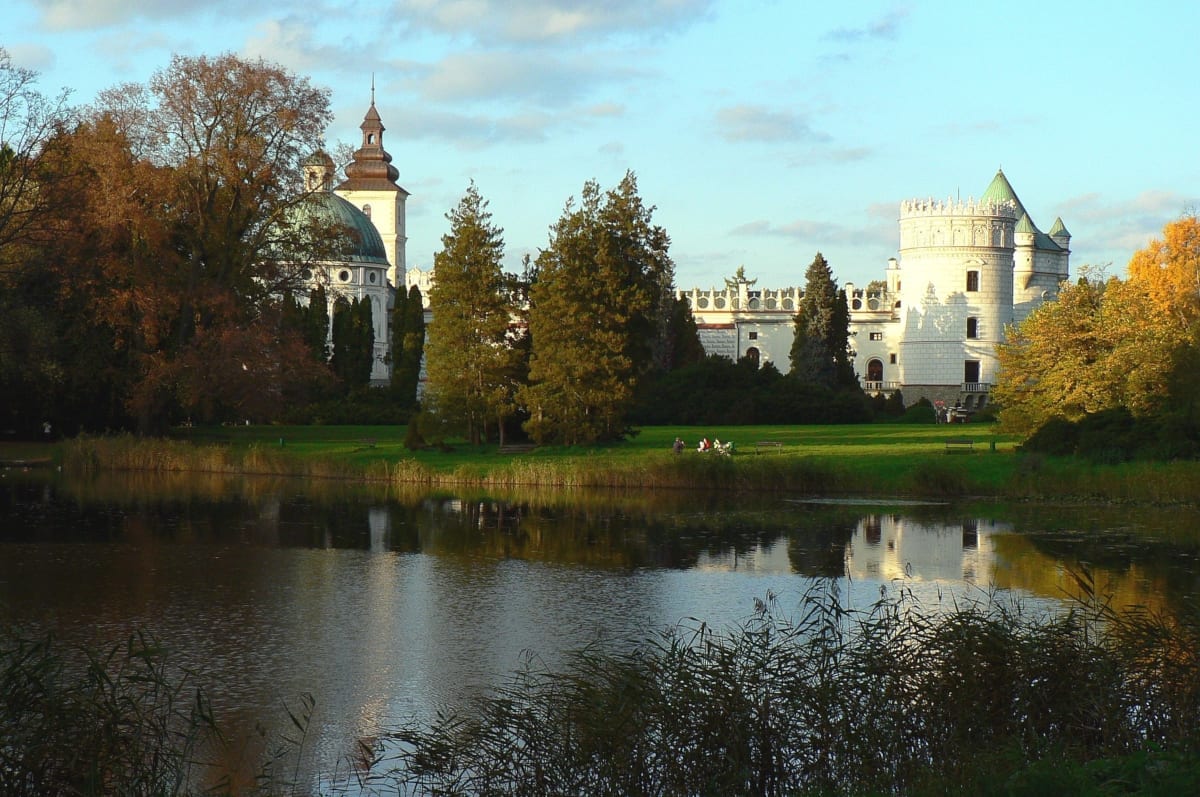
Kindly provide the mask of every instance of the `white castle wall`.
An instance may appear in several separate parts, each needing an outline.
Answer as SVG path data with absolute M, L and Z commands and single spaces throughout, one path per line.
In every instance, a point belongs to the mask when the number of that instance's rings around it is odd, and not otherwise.
M 1017 233 L 1021 208 L 1015 201 L 933 200 L 910 200 L 901 204 L 899 259 L 889 259 L 882 288 L 861 289 L 848 282 L 845 286 L 851 314 L 850 334 L 856 372 L 868 392 L 901 389 L 908 404 L 922 397 L 970 407 L 983 406 L 999 368 L 994 345 L 1003 341 L 1008 325 L 1023 320 L 1034 307 L 1056 296 L 1060 282 L 1068 277 L 1069 237 L 1064 227 L 1056 238 L 1037 232 Z M 706 351 L 737 359 L 753 344 L 785 372 L 793 334 L 793 316 L 802 296 L 801 289 L 755 290 L 741 271 L 724 289 L 679 291 L 693 310 Z M 968 284 L 970 271 L 978 275 Z
M 930 200 L 903 202 L 900 220 L 900 259 L 902 274 L 899 356 L 901 382 L 912 385 L 950 385 L 968 383 L 967 361 L 979 363 L 971 378 L 983 385 L 993 382 L 999 365 L 993 347 L 1003 339 L 1005 326 L 1012 321 L 1014 230 L 1018 216 L 1013 203 L 935 202 Z M 968 338 L 968 319 L 974 319 L 975 339 Z

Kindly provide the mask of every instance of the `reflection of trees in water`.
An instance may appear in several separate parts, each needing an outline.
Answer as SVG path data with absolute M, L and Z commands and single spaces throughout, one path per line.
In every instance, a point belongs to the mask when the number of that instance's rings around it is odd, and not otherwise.
M 11 476 L 0 487 L 0 513 L 6 517 L 5 540 L 137 541 L 141 540 L 417 552 L 466 557 L 512 558 L 599 567 L 687 569 L 705 558 L 748 557 L 786 538 L 788 560 L 795 573 L 812 576 L 842 576 L 848 547 L 862 518 L 865 544 L 879 543 L 882 533 L 862 507 L 797 504 L 769 495 L 734 496 L 685 491 L 620 492 L 593 490 L 510 492 L 453 497 L 351 482 L 235 477 L 218 474 L 102 473 L 91 478 L 69 480 L 49 471 Z M 1009 505 L 973 507 L 907 506 L 895 512 L 924 524 L 959 530 L 964 551 L 979 546 L 978 517 L 1005 521 L 1022 533 L 1005 535 L 997 586 L 1010 586 L 1057 598 L 1063 591 L 1060 561 L 1071 567 L 1086 565 L 1131 600 L 1158 591 L 1174 597 L 1200 594 L 1200 511 L 1190 508 Z
M 792 568 L 799 574 L 812 577 L 843 577 L 846 573 L 847 549 L 858 527 L 862 514 L 861 508 L 826 508 L 807 505 L 796 506 L 788 539 L 788 555 Z

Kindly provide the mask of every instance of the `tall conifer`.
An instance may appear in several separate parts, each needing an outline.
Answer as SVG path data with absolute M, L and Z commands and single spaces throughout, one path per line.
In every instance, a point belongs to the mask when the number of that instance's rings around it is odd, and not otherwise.
M 604 194 L 594 180 L 585 184 L 579 204 L 569 200 L 560 219 L 551 227 L 550 244 L 537 259 L 537 281 L 532 285 L 529 324 L 532 346 L 528 387 L 521 396 L 531 416 L 525 427 L 537 442 L 583 443 L 624 436 L 637 380 L 650 369 L 665 346 L 670 317 L 673 264 L 668 254 L 669 238 L 664 229 L 652 223 L 653 208 L 645 206 L 638 194 L 636 178 L 630 171 L 616 188 Z
M 426 408 L 438 419 L 444 429 L 461 433 L 474 445 L 486 440 L 491 429 L 496 428 L 503 444 L 503 421 L 515 411 L 516 385 L 511 381 L 512 367 L 516 354 L 510 343 L 514 313 L 502 264 L 504 245 L 501 229 L 493 224 L 487 204 L 472 181 L 457 207 L 447 214 L 452 229 L 442 237 L 443 249 L 434 256 L 436 280 L 430 294 L 431 319 L 426 348 Z

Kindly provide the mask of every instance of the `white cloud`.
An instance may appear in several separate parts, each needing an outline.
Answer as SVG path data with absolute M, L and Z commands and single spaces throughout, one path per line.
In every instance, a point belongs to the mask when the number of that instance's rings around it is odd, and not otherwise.
M 56 59 L 54 51 L 47 46 L 28 44 L 17 44 L 4 46 L 14 66 L 35 71 L 40 73 L 48 70 L 54 66 Z
M 576 40 L 582 38 L 604 38 L 616 35 L 655 36 L 680 30 L 705 17 L 713 4 L 713 0 L 397 0 L 395 15 L 412 27 L 454 36 L 463 36 L 488 44 L 522 44 Z
M 162 19 L 183 18 L 198 12 L 211 11 L 223 5 L 234 6 L 234 10 L 241 10 L 241 6 L 219 0 L 146 0 L 140 2 L 130 2 L 126 0 L 34 0 L 34 5 L 42 11 L 42 24 L 50 30 L 83 30 L 101 28 L 118 25 L 139 19 Z
M 715 118 L 719 135 L 727 141 L 782 142 L 814 141 L 819 142 L 828 141 L 828 136 L 813 130 L 806 120 L 792 112 L 771 109 L 760 105 L 741 104 L 718 109 Z
M 614 59 L 573 55 L 562 57 L 539 51 L 512 53 L 497 51 L 454 53 L 427 67 L 427 71 L 412 78 L 413 87 L 426 99 L 439 102 L 490 101 L 501 99 L 517 99 L 548 107 L 558 107 L 582 98 L 596 85 L 611 82 L 625 82 L 638 74 L 631 68 L 613 66 Z
M 861 26 L 855 27 L 841 27 L 833 30 L 826 34 L 824 38 L 835 41 L 853 43 L 882 40 L 893 41 L 898 37 L 901 26 L 908 16 L 907 10 L 899 9 L 890 12 Z
M 809 219 L 798 219 L 778 225 L 768 220 L 754 220 L 732 229 L 731 234 L 741 236 L 766 236 L 790 238 L 819 248 L 831 245 L 877 245 L 887 249 L 895 246 L 895 227 L 894 220 L 889 223 L 872 223 L 859 227 L 851 227 L 842 224 Z

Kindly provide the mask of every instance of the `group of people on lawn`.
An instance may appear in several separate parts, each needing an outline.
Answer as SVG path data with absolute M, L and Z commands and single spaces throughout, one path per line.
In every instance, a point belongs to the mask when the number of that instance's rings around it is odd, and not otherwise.
M 719 438 L 711 442 L 706 437 L 701 439 L 696 450 L 701 453 L 715 451 L 719 453 L 728 454 L 733 452 L 734 444 L 731 442 L 722 444 Z M 681 454 L 686 447 L 686 445 L 682 439 L 678 437 L 674 440 L 673 449 L 676 454 Z

